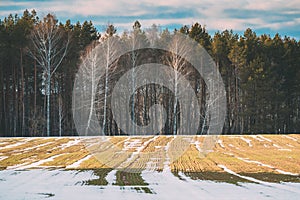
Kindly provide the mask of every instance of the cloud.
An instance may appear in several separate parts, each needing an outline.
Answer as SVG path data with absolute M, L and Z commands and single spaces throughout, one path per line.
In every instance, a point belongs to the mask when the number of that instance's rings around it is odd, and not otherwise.
M 165 27 L 177 25 L 189 25 L 195 22 L 198 22 L 204 25 L 210 30 L 217 30 L 232 29 L 235 31 L 242 31 L 249 27 L 255 30 L 269 30 L 270 32 L 279 31 L 287 32 L 292 29 L 290 36 L 300 37 L 300 33 L 297 35 L 296 31 L 300 24 L 299 20 L 300 16 L 300 5 L 298 0 L 289 0 L 291 1 L 277 0 L 264 1 L 258 0 L 243 0 L 239 1 L 229 0 L 215 0 L 217 1 L 205 0 L 198 1 L 192 0 L 171 0 L 165 1 L 143 0 L 112 0 L 108 1 L 90 0 L 67 0 L 63 1 L 59 0 L 30 0 L 26 1 L 22 0 L 5 0 L 0 2 L 0 17 L 2 18 L 8 15 L 8 13 L 15 13 L 22 14 L 24 9 L 36 9 L 39 14 L 55 13 L 59 19 L 63 20 L 70 19 L 74 21 L 92 20 L 96 24 L 100 26 L 111 22 L 120 27 L 130 29 L 135 20 L 141 21 L 143 27 L 151 26 L 154 23 Z

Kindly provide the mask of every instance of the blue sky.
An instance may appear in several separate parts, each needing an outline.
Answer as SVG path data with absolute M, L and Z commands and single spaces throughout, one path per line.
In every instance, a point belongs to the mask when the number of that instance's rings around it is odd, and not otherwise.
M 61 22 L 70 19 L 74 24 L 78 21 L 82 22 L 91 19 L 101 33 L 108 23 L 113 23 L 119 31 L 131 28 L 134 21 L 139 20 L 144 28 L 150 27 L 154 23 L 163 27 L 167 27 L 171 29 L 180 27 L 183 25 L 190 25 L 196 22 L 206 26 L 207 30 L 212 34 L 217 31 L 221 31 L 227 29 L 231 29 L 235 32 L 242 34 L 247 27 L 251 28 L 258 34 L 266 33 L 272 36 L 277 32 L 282 36 L 286 35 L 300 40 L 300 5 L 299 0 L 291 0 L 287 1 L 281 0 L 269 0 L 265 1 L 259 0 L 182 0 L 166 0 L 162 1 L 148 0 L 51 0 L 0 0 L 0 18 L 2 19 L 12 13 L 21 15 L 25 9 L 35 9 L 38 13 L 40 17 L 50 12 L 55 14 Z

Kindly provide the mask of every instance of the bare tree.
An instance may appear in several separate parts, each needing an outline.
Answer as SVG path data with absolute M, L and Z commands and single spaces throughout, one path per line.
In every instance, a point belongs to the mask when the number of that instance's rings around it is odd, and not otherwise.
M 100 57 L 96 50 L 97 43 L 93 42 L 92 44 L 87 47 L 81 58 L 82 62 L 78 73 L 77 82 L 75 82 L 75 86 L 74 95 L 81 98 L 76 102 L 72 101 L 77 105 L 72 107 L 77 111 L 73 113 L 75 118 L 79 123 L 81 127 L 78 127 L 79 133 L 83 133 L 88 136 L 93 130 L 92 125 L 95 118 L 94 108 L 95 104 L 95 100 L 97 84 L 99 80 L 99 70 L 98 66 Z
M 113 62 L 117 58 L 117 54 L 120 48 L 118 38 L 108 33 L 101 39 L 101 40 L 93 43 L 85 49 L 86 50 L 82 56 L 82 60 L 76 80 L 73 93 L 75 96 L 73 103 L 74 112 L 73 113 L 78 132 L 83 135 L 98 135 L 100 131 L 104 134 L 108 133 L 112 130 L 107 127 L 111 124 L 110 120 L 111 116 L 108 108 L 109 104 L 108 100 L 109 98 L 112 78 L 111 76 L 115 68 Z M 112 31 L 110 25 L 108 30 Z
M 136 20 L 133 26 L 133 30 L 129 36 L 129 39 L 127 45 L 128 45 L 128 49 L 131 50 L 130 57 L 130 62 L 131 74 L 131 81 L 132 85 L 131 86 L 133 90 L 134 92 L 136 88 L 136 81 L 135 83 L 136 77 L 135 68 L 137 67 L 139 60 L 138 61 L 139 54 L 136 50 L 143 47 L 147 42 L 147 38 L 145 34 L 141 29 L 141 24 L 137 21 Z M 132 98 L 131 107 L 131 112 L 132 120 L 135 124 L 136 122 L 136 115 L 138 114 L 135 109 L 136 106 L 135 97 Z M 133 133 L 131 133 L 131 134 L 135 135 L 137 130 L 133 129 Z M 134 95 L 139 96 L 139 93 Z
M 175 34 L 172 41 L 169 46 L 170 50 L 172 53 L 167 61 L 169 65 L 173 67 L 174 71 L 174 78 L 173 82 L 174 86 L 174 93 L 173 112 L 172 114 L 173 118 L 173 135 L 177 134 L 178 121 L 179 107 L 178 103 L 179 103 L 178 95 L 180 91 L 178 87 L 180 82 L 181 82 L 179 75 L 184 69 L 186 66 L 185 57 L 190 53 L 189 50 L 189 46 L 181 40 L 182 39 Z M 178 56 L 181 55 L 183 56 Z
M 105 127 L 106 129 L 108 115 L 107 110 L 108 102 L 108 98 L 110 86 L 109 82 L 111 78 L 111 74 L 114 70 L 115 69 L 112 64 L 119 50 L 119 43 L 118 45 L 119 40 L 115 38 L 114 34 L 116 33 L 116 30 L 113 25 L 109 25 L 107 28 L 106 32 L 106 36 L 103 40 L 101 44 L 102 50 L 103 48 L 104 57 L 103 61 L 104 61 L 103 65 L 100 67 L 104 68 L 104 75 L 105 73 L 104 80 L 104 98 L 101 100 L 104 102 L 103 107 L 103 117 L 102 126 L 103 134 L 105 131 Z
M 58 26 L 56 18 L 53 15 L 49 14 L 46 17 L 36 25 L 31 35 L 31 39 L 34 47 L 30 51 L 31 56 L 36 60 L 38 65 L 43 68 L 45 81 L 45 92 L 47 100 L 47 129 L 46 127 L 47 132 L 47 136 L 50 136 L 50 110 L 51 82 L 51 78 L 57 69 L 61 64 L 67 52 L 70 39 L 69 35 L 65 33 L 63 29 Z
M 58 100 L 58 113 L 59 129 L 59 134 L 60 138 L 62 136 L 63 124 L 65 118 L 65 114 L 64 109 L 63 100 L 61 95 L 59 95 Z

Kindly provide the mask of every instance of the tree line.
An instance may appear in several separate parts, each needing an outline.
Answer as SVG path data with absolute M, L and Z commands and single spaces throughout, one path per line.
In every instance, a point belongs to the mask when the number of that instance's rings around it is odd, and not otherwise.
M 91 21 L 72 24 L 69 19 L 64 23 L 58 21 L 54 15 L 49 14 L 41 20 L 34 11 L 25 10 L 22 17 L 10 15 L 0 22 L 0 136 L 64 136 L 77 135 L 72 113 L 72 94 L 75 77 L 79 67 L 87 56 L 93 46 L 110 37 L 118 37 L 122 42 L 135 35 L 150 43 L 166 43 L 171 35 L 177 32 L 187 35 L 204 47 L 214 60 L 222 76 L 226 91 L 227 111 L 223 134 L 231 134 L 282 133 L 295 133 L 300 131 L 300 66 L 300 42 L 290 37 L 281 37 L 278 33 L 273 37 L 266 34 L 258 35 L 250 29 L 245 30 L 244 35 L 239 35 L 227 30 L 209 35 L 205 27 L 197 23 L 190 26 L 185 26 L 171 32 L 167 29 L 160 30 L 158 35 L 154 33 L 160 28 L 154 25 L 148 29 L 141 29 L 141 25 L 137 20 L 133 25 L 133 30 L 118 33 L 114 25 L 108 25 L 106 31 L 101 35 Z M 167 123 L 164 127 L 163 133 L 173 134 L 180 122 L 177 122 L 180 108 L 168 89 L 153 85 L 149 87 L 137 90 L 136 95 L 131 101 L 132 119 L 139 124 L 144 125 L 148 123 L 150 117 L 145 114 L 151 105 L 158 103 L 162 104 L 168 111 Z M 110 93 L 105 85 L 115 83 L 115 77 L 107 74 L 114 74 L 107 71 L 106 76 L 101 79 L 103 94 L 97 97 L 99 101 L 95 104 L 99 109 L 96 114 L 107 135 L 122 135 L 121 131 L 112 119 L 112 112 L 105 110 L 109 106 L 105 100 Z M 200 99 L 201 105 L 205 103 L 206 94 L 205 85 L 202 78 L 198 77 L 199 81 L 193 85 Z M 139 57 L 141 63 L 143 59 L 155 59 L 155 55 L 151 58 L 151 51 L 148 58 Z M 40 32 L 44 29 L 52 35 Z M 157 91 L 168 95 L 162 97 Z M 202 109 L 203 117 L 206 109 Z M 123 65 L 125 61 L 119 60 Z M 152 97 L 147 99 L 142 97 Z

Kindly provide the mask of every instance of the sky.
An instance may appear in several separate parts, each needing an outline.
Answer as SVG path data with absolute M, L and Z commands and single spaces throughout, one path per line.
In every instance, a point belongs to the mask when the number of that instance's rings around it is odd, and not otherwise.
M 236 33 L 242 34 L 248 28 L 253 29 L 258 35 L 266 33 L 272 36 L 277 32 L 282 36 L 288 36 L 300 40 L 300 4 L 299 0 L 214 0 L 163 0 L 158 1 L 154 0 L 0 0 L 0 18 L 3 19 L 10 14 L 17 14 L 21 15 L 25 9 L 31 10 L 35 9 L 40 17 L 49 13 L 55 14 L 60 21 L 64 22 L 70 18 L 73 24 L 78 21 L 82 22 L 86 20 L 91 20 L 100 32 L 103 32 L 107 24 L 112 23 L 120 33 L 124 30 L 130 30 L 135 20 L 139 20 L 143 28 L 149 27 L 153 24 L 161 26 L 159 27 L 172 29 L 179 28 L 183 25 L 191 25 L 197 22 L 205 26 L 210 34 L 227 29 L 231 29 Z

